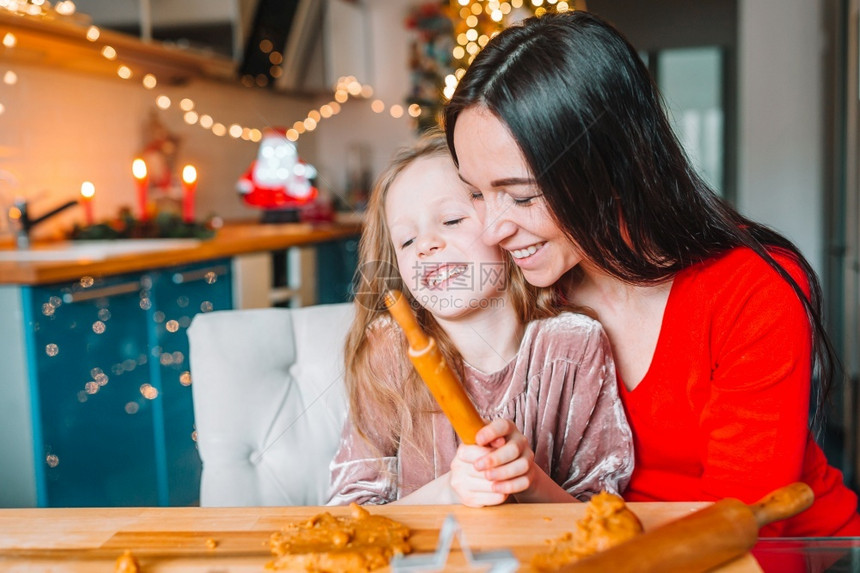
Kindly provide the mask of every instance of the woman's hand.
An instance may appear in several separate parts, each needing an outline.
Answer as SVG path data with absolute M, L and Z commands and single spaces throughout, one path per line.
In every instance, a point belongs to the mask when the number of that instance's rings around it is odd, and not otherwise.
M 492 422 L 480 430 L 476 436 L 476 445 L 460 445 L 451 466 L 451 487 L 465 506 L 479 507 L 504 503 L 508 495 L 526 491 L 534 486 L 539 472 L 533 462 L 534 456 L 526 438 L 511 421 L 499 419 Z

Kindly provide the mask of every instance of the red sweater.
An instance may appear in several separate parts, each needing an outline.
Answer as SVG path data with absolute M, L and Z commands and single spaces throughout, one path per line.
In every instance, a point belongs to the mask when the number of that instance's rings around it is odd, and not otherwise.
M 801 302 L 788 284 L 758 256 L 748 249 L 736 249 L 728 254 L 687 269 L 676 276 L 670 292 L 656 349 L 649 370 L 641 382 L 630 392 L 620 383 L 620 394 L 633 431 L 636 466 L 625 496 L 630 501 L 697 501 L 734 497 L 751 504 L 778 487 L 800 480 L 811 486 L 817 498 L 812 508 L 793 518 L 764 528 L 761 535 L 804 536 L 860 535 L 860 517 L 857 513 L 857 496 L 843 484 L 841 472 L 829 466 L 821 449 L 812 439 L 807 427 L 810 385 L 811 328 Z M 776 257 L 805 289 L 809 285 L 799 266 L 784 257 Z

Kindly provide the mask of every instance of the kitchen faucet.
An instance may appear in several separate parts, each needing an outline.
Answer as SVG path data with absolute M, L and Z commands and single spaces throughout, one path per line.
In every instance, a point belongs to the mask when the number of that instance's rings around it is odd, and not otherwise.
M 17 222 L 16 237 L 16 241 L 18 248 L 29 248 L 30 244 L 30 230 L 38 224 L 69 208 L 78 204 L 78 200 L 71 200 L 36 218 L 30 218 L 29 214 L 27 201 L 23 199 L 16 199 L 12 207 L 9 209 L 8 214 L 10 219 Z

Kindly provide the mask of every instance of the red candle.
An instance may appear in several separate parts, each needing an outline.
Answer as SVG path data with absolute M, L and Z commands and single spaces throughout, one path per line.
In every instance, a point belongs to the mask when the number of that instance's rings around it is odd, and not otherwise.
M 182 205 L 182 211 L 183 221 L 191 224 L 194 220 L 194 196 L 197 184 L 197 172 L 194 166 L 190 165 L 185 165 L 182 172 L 182 186 L 183 190 Z
M 142 158 L 137 158 L 133 161 L 132 168 L 132 172 L 137 184 L 137 197 L 140 220 L 144 222 L 148 220 L 148 213 L 147 209 L 148 197 L 148 180 L 146 164 Z
M 81 198 L 80 202 L 84 209 L 86 226 L 92 226 L 94 222 L 92 200 L 95 193 L 95 188 L 92 182 L 86 181 L 81 184 Z

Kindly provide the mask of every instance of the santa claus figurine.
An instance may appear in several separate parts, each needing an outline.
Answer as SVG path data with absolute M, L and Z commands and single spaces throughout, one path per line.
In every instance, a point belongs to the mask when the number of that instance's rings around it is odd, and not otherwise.
M 238 181 L 237 189 L 246 204 L 265 209 L 288 209 L 300 207 L 315 200 L 319 192 L 311 182 L 317 175 L 316 169 L 299 158 L 296 145 L 286 138 L 286 130 L 282 128 L 268 128 L 264 133 L 256 158 Z

